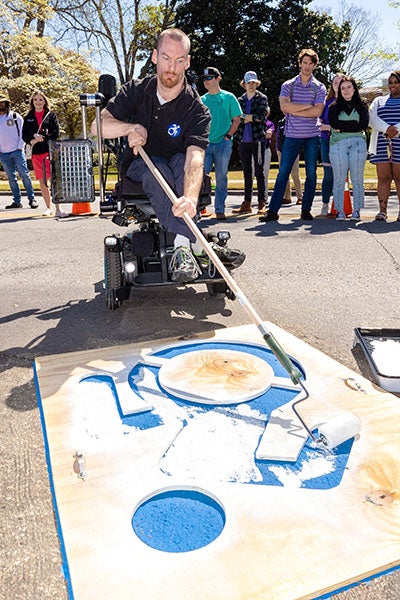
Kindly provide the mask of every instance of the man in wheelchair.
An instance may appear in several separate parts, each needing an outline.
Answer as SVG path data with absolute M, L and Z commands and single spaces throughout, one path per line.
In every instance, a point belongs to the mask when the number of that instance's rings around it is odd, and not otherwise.
M 126 137 L 129 146 L 133 152 L 134 158 L 127 169 L 126 176 L 133 181 L 140 182 L 162 227 L 175 235 L 174 250 L 170 263 L 172 282 L 186 283 L 195 279 L 202 273 L 194 254 L 202 258 L 204 253 L 182 216 L 186 212 L 191 218 L 196 218 L 198 198 L 203 180 L 203 166 L 205 150 L 207 146 L 210 121 L 209 111 L 202 103 L 196 90 L 189 85 L 185 77 L 185 71 L 190 65 L 190 41 L 187 35 L 177 29 L 167 29 L 161 33 L 157 42 L 157 48 L 153 50 L 152 61 L 156 66 L 156 75 L 126 83 L 115 97 L 111 99 L 101 113 L 102 135 L 106 138 Z M 138 146 L 143 146 L 160 172 L 179 197 L 173 205 L 143 160 L 138 154 Z M 214 249 L 223 261 L 235 267 L 243 262 L 245 256 L 238 251 L 214 244 Z M 96 123 L 92 124 L 92 133 L 96 135 Z

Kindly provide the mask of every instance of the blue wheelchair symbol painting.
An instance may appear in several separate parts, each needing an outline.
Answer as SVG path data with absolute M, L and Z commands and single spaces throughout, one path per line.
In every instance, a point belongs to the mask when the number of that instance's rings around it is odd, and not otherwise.
M 114 433 L 121 436 L 134 435 L 139 430 L 170 427 L 177 423 L 176 431 L 164 453 L 159 457 L 158 468 L 167 478 L 174 477 L 193 485 L 198 481 L 219 482 L 228 482 L 240 485 L 256 485 L 290 487 L 314 489 L 329 489 L 339 485 L 350 455 L 353 439 L 347 441 L 328 453 L 316 445 L 311 438 L 306 439 L 298 458 L 293 462 L 278 460 L 264 460 L 257 457 L 257 451 L 272 412 L 298 398 L 299 389 L 290 384 L 290 378 L 271 351 L 264 346 L 239 342 L 206 342 L 179 344 L 156 351 L 151 357 L 164 361 L 185 353 L 200 350 L 238 350 L 262 359 L 272 368 L 275 379 L 265 392 L 255 398 L 235 404 L 203 404 L 178 397 L 166 390 L 160 385 L 159 376 L 160 367 L 139 362 L 131 369 L 126 386 L 130 394 L 137 399 L 135 410 L 128 414 L 121 409 L 118 388 L 110 377 L 97 375 L 84 378 L 80 383 L 90 382 L 112 390 L 112 405 L 103 430 L 95 432 L 98 424 L 88 425 L 89 436 L 100 439 L 105 433 L 105 428 L 114 427 Z M 300 365 L 294 361 L 297 367 L 302 370 Z
M 178 137 L 180 135 L 181 131 L 181 127 L 180 125 L 176 123 L 172 123 L 168 128 L 168 135 L 174 138 Z

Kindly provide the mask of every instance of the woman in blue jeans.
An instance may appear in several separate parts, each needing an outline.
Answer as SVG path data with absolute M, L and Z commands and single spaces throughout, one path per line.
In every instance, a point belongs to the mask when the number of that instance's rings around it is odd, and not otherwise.
M 322 197 L 322 203 L 321 216 L 328 216 L 330 199 L 333 191 L 333 172 L 329 157 L 329 141 L 331 128 L 329 122 L 329 107 L 337 98 L 339 85 L 345 74 L 337 73 L 333 79 L 325 101 L 325 106 L 320 118 L 320 131 L 321 129 L 320 146 L 321 158 L 323 169 L 323 178 L 321 187 Z
M 365 132 L 368 126 L 369 119 L 368 106 L 361 100 L 357 85 L 353 78 L 345 76 L 340 82 L 338 92 L 338 98 L 329 108 L 329 122 L 331 127 L 330 146 L 329 156 L 333 171 L 333 192 L 335 207 L 338 211 L 336 219 L 343 222 L 346 218 L 344 211 L 344 197 L 345 185 L 349 170 L 353 189 L 353 212 L 350 219 L 354 221 L 360 221 L 360 211 L 364 203 L 364 168 L 367 156 L 367 150 Z

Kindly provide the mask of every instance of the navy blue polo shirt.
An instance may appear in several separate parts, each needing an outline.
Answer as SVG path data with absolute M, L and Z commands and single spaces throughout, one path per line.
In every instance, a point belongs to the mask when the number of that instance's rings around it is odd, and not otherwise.
M 208 144 L 208 139 L 211 117 L 208 110 L 201 101 L 197 92 L 185 81 L 183 90 L 175 99 L 161 105 L 157 97 L 157 85 L 156 76 L 152 76 L 139 80 L 133 80 L 125 84 L 115 98 L 111 99 L 107 105 L 107 109 L 113 117 L 121 121 L 141 124 L 148 130 L 148 140 L 144 150 L 151 156 L 160 156 L 169 159 L 177 153 L 186 153 L 187 148 L 192 145 L 205 149 Z

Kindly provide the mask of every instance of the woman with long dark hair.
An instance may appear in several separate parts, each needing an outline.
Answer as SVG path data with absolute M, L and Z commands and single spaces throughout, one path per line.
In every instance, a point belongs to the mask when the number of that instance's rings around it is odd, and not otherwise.
M 322 203 L 321 216 L 328 216 L 330 199 L 333 191 L 333 172 L 329 157 L 329 141 L 331 130 L 329 122 L 329 107 L 337 98 L 339 85 L 344 75 L 343 73 L 337 73 L 334 77 L 330 86 L 325 102 L 325 106 L 320 118 L 320 132 L 321 130 L 320 145 L 321 159 L 323 170 L 323 178 L 321 187 L 322 197 Z
M 342 77 L 339 87 L 337 100 L 329 108 L 329 121 L 331 128 L 329 156 L 333 171 L 333 192 L 335 207 L 338 212 L 336 219 L 343 222 L 346 218 L 344 211 L 344 197 L 345 185 L 349 171 L 353 190 L 353 212 L 350 219 L 354 221 L 360 221 L 360 211 L 364 204 L 364 169 L 367 156 L 367 149 L 365 131 L 368 127 L 369 117 L 367 104 L 361 100 L 356 82 L 352 77 Z

